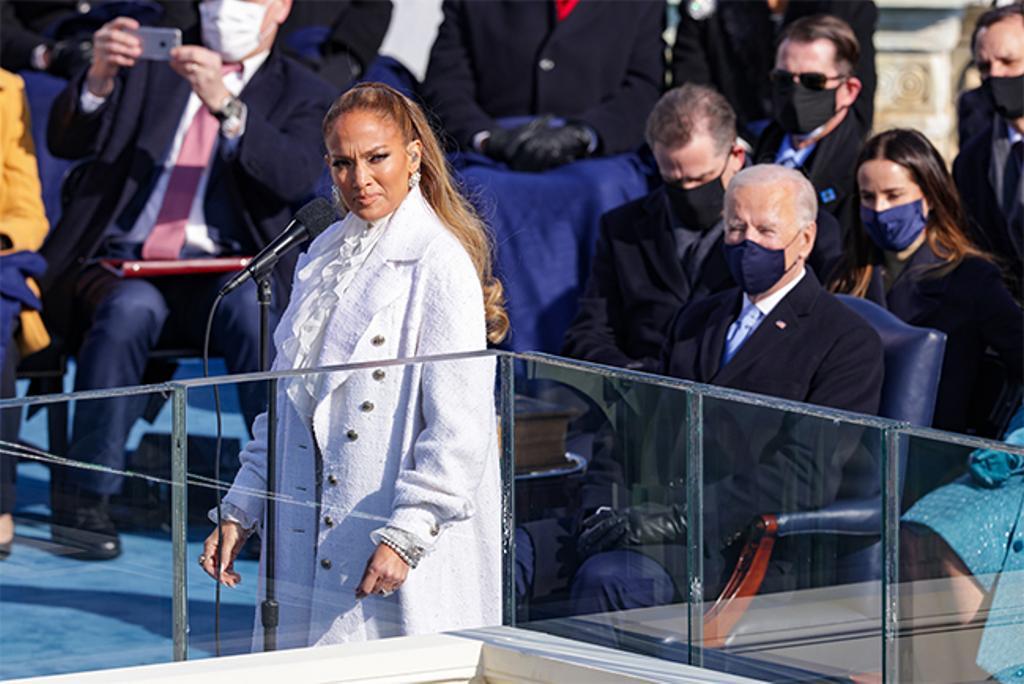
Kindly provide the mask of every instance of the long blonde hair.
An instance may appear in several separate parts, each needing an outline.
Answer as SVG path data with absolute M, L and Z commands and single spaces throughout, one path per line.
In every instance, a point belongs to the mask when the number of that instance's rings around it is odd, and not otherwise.
M 388 118 L 398 127 L 406 144 L 418 139 L 422 146 L 420 191 L 446 227 L 456 237 L 468 254 L 476 269 L 482 287 L 488 340 L 494 344 L 503 340 L 509 330 L 509 320 L 505 307 L 502 283 L 492 273 L 492 244 L 487 228 L 475 210 L 455 187 L 447 163 L 437 139 L 421 109 L 402 94 L 385 84 L 371 82 L 356 85 L 339 97 L 330 108 L 323 121 L 323 134 L 327 139 L 336 120 L 343 114 L 354 110 L 369 111 Z

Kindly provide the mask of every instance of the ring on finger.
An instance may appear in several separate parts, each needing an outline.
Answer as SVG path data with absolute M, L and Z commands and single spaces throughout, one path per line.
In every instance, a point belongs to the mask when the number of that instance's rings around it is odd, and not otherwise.
M 198 558 L 198 562 L 200 566 L 204 566 L 206 562 L 207 558 L 206 555 L 200 555 Z
M 393 594 L 395 590 L 393 589 L 381 589 L 379 593 L 381 597 L 387 597 Z

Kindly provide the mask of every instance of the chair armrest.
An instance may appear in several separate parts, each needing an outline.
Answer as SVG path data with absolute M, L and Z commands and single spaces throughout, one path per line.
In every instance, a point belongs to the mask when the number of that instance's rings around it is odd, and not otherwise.
M 774 515 L 760 515 L 749 527 L 747 541 L 741 551 L 732 575 L 716 601 L 704 614 L 704 647 L 709 648 L 720 648 L 726 645 L 730 633 L 746 611 L 750 598 L 757 594 L 765 576 L 777 533 L 777 523 Z
M 776 518 L 778 537 L 806 534 L 830 534 L 868 536 L 876 536 L 881 534 L 881 511 L 882 503 L 880 497 L 868 499 L 841 500 L 821 509 L 780 514 Z

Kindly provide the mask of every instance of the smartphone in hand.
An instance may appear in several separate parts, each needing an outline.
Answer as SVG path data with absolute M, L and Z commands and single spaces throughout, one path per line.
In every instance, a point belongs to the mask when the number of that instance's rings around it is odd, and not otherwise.
M 141 27 L 136 31 L 132 32 L 140 39 L 142 50 L 139 59 L 170 61 L 170 54 L 172 49 L 182 44 L 182 37 L 180 29 L 175 28 Z

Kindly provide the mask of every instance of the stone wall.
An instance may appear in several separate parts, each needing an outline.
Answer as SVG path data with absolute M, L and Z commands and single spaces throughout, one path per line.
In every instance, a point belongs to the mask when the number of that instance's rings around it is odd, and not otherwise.
M 977 85 L 977 79 L 970 68 L 969 39 L 976 18 L 986 7 L 966 0 L 879 0 L 879 24 L 875 35 L 876 65 L 878 72 L 878 87 L 875 104 L 875 131 L 896 127 L 914 127 L 924 132 L 950 161 L 957 152 L 956 119 L 956 98 L 960 90 Z

